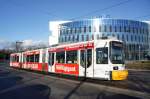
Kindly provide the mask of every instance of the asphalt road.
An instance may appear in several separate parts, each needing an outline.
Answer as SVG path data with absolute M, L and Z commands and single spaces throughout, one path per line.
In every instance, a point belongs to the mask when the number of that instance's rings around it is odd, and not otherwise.
M 0 99 L 150 99 L 150 72 L 146 71 L 135 71 L 133 70 L 129 72 L 129 79 L 125 81 L 99 81 L 95 83 L 84 81 L 86 80 L 79 80 L 81 81 L 67 79 L 57 76 L 45 75 L 37 73 L 14 69 L 6 66 L 4 65 L 0 65 Z

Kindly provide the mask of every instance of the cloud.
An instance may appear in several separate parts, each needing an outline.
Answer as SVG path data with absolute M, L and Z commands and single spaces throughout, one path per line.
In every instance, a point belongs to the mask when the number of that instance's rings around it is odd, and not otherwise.
M 32 49 L 40 48 L 47 47 L 48 46 L 48 42 L 42 41 L 43 40 L 34 41 L 30 39 L 25 40 L 21 41 L 10 41 L 2 40 L 1 38 L 0 43 L 0 49 L 2 49 L 15 50 L 16 48 L 16 42 L 21 42 L 23 43 L 19 43 L 17 44 L 18 48 L 25 49 L 25 50 L 29 48 Z
M 0 49 L 11 49 L 12 47 L 12 45 L 13 43 L 6 40 L 2 40 L 1 38 L 0 43 Z
M 32 46 L 33 44 L 32 45 L 33 41 L 31 40 L 23 40 L 25 41 L 21 41 L 23 42 L 22 45 L 22 46 L 26 47 L 24 46 Z
M 26 40 L 22 41 L 22 43 L 23 41 L 22 46 L 34 46 L 43 45 L 47 45 L 48 43 L 49 42 L 40 41 L 42 40 L 34 41 L 30 39 Z

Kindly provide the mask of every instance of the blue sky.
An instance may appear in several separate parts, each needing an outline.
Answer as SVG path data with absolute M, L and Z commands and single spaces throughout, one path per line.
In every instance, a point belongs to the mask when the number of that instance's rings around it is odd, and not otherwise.
M 50 33 L 49 30 L 48 25 L 49 21 L 56 20 L 66 20 L 74 18 L 79 19 L 86 18 L 90 18 L 95 16 L 108 15 L 113 18 L 118 18 L 140 20 L 150 20 L 150 0 L 128 0 L 130 1 L 124 0 L 0 0 L 0 41 L 14 41 L 21 40 L 19 41 L 25 40 L 29 40 L 37 41 L 41 40 L 44 41 L 48 41 L 48 37 Z M 123 1 L 127 1 L 127 2 L 121 5 L 113 7 L 109 9 L 105 10 L 100 10 L 109 7 Z M 86 13 L 95 12 L 93 11 L 97 11 L 97 12 L 89 14 Z

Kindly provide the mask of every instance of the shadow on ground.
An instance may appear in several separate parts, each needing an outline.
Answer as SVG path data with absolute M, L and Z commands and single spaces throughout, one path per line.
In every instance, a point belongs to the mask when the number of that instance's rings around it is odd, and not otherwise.
M 109 95 L 104 94 L 106 93 L 99 93 L 96 99 L 140 99 L 140 98 L 129 96 L 121 94 Z
M 0 94 L 0 98 L 3 99 L 49 99 L 49 96 L 51 92 L 51 89 L 47 86 L 40 84 L 36 84 L 38 85 L 31 85 L 20 88 L 17 88 L 13 90 Z
M 13 76 L 11 77 L 0 77 L 0 92 L 4 89 L 5 89 L 9 88 L 18 84 L 18 82 L 19 82 L 24 78 L 17 76 Z

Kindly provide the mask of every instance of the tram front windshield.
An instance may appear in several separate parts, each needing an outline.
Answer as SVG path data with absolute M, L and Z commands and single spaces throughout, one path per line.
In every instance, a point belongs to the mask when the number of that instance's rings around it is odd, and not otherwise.
M 110 59 L 113 65 L 114 64 L 124 64 L 124 54 L 123 51 L 124 53 L 123 48 L 123 44 L 121 42 L 113 41 L 111 42 L 110 43 Z

